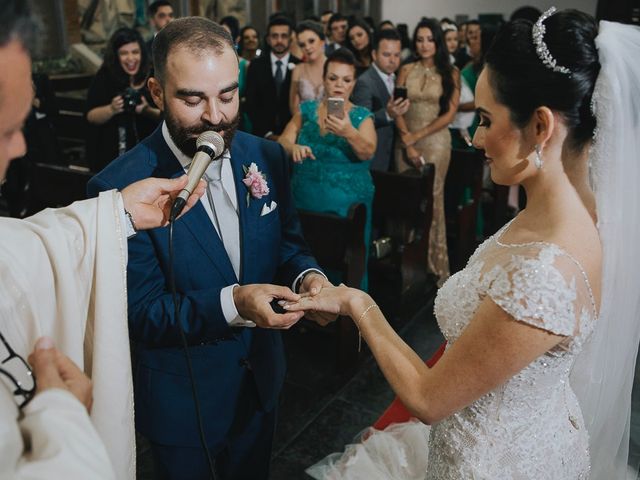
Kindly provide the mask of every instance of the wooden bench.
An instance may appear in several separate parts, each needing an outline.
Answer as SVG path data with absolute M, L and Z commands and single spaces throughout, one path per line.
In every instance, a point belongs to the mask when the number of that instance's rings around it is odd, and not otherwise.
M 84 147 L 87 135 L 88 124 L 85 118 L 86 99 L 76 96 L 68 96 L 60 95 L 56 97 L 59 108 L 59 113 L 54 122 L 55 131 L 66 157 L 67 163 L 84 163 Z
M 513 217 L 508 204 L 509 198 L 509 186 L 499 185 L 493 183 L 490 187 L 484 190 L 490 200 L 486 205 L 487 209 L 485 217 L 487 220 L 487 228 L 485 228 L 485 233 L 487 236 L 495 233 L 508 221 Z
M 323 269 L 342 273 L 342 282 L 349 286 L 359 288 L 365 272 L 365 263 L 366 253 L 364 241 L 364 234 L 366 219 L 366 208 L 364 204 L 360 203 L 352 205 L 346 218 L 337 215 L 299 210 L 299 215 L 305 239 L 311 251 L 319 264 Z M 337 338 L 337 364 L 339 372 L 347 374 L 354 371 L 358 361 L 358 331 L 353 321 L 347 317 L 339 317 L 337 321 L 326 327 L 316 328 L 316 324 L 311 322 L 307 323 L 307 327 L 323 332 L 335 334 Z
M 433 186 L 435 170 L 433 164 L 427 164 L 422 173 L 414 172 L 400 174 L 371 171 L 375 186 L 375 193 L 372 216 L 374 238 L 389 237 L 391 241 L 391 253 L 382 259 L 371 259 L 369 263 L 369 277 L 370 293 L 379 304 L 389 320 L 395 323 L 401 319 L 405 320 L 410 318 L 420 309 L 426 305 L 435 291 L 435 278 L 427 269 L 427 259 L 429 248 L 429 236 L 433 213 Z
M 50 78 L 51 83 L 55 92 L 63 92 L 83 90 L 87 90 L 90 86 L 94 78 L 94 74 L 85 73 L 83 74 L 75 74 L 53 75 Z
M 93 174 L 87 170 L 56 165 L 39 163 L 33 163 L 31 167 L 29 193 L 29 214 L 33 214 L 45 208 L 52 207 L 52 208 L 61 207 L 86 198 L 86 185 Z
M 476 237 L 478 210 L 482 189 L 483 162 L 481 154 L 476 151 L 457 150 L 453 149 L 444 187 L 445 211 L 450 268 L 451 274 L 462 269 L 477 246 Z

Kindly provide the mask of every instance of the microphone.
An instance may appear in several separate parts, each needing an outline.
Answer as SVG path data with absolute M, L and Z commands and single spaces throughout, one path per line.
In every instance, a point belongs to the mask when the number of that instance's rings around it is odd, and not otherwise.
M 188 199 L 196 187 L 211 162 L 222 155 L 224 148 L 224 141 L 221 135 L 214 131 L 205 131 L 199 135 L 196 141 L 197 150 L 187 172 L 188 182 L 184 189 L 178 195 L 173 203 L 170 215 L 170 222 L 173 222 L 180 214 L 184 208 Z

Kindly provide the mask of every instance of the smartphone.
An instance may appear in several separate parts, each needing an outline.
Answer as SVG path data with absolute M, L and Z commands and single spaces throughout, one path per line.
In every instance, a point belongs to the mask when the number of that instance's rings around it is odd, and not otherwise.
M 394 88 L 394 92 L 393 95 L 394 99 L 400 98 L 405 99 L 407 98 L 407 88 L 403 86 L 398 86 Z
M 327 110 L 328 114 L 332 115 L 338 118 L 343 119 L 345 114 L 344 109 L 344 98 L 336 97 L 329 97 L 327 100 Z

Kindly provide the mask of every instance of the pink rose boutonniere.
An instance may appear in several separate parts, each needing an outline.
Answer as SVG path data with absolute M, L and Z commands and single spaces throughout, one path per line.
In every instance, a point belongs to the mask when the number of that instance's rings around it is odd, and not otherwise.
M 247 207 L 249 206 L 251 197 L 259 199 L 268 194 L 270 190 L 267 184 L 266 177 L 263 173 L 259 171 L 257 165 L 252 162 L 248 167 L 243 165 L 243 169 L 246 177 L 242 181 L 248 187 L 247 198 Z

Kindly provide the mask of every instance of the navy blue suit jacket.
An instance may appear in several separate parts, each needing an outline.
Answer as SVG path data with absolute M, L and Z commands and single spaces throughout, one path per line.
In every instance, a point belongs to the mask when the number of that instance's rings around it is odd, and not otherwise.
M 275 407 L 284 378 L 285 364 L 280 334 L 276 331 L 258 328 L 230 328 L 223 315 L 220 302 L 220 289 L 232 284 L 273 283 L 289 286 L 304 269 L 319 267 L 307 249 L 290 193 L 287 156 L 279 144 L 238 131 L 231 147 L 231 160 L 238 198 L 241 244 L 241 278 L 237 278 L 221 241 L 205 210 L 200 202 L 176 222 L 174 228 L 175 278 L 180 303 L 179 318 L 175 318 L 173 302 L 168 287 L 168 228 L 159 228 L 139 233 L 129 241 L 128 279 L 129 329 L 134 348 L 134 382 L 137 428 L 153 441 L 166 445 L 199 446 L 195 413 L 185 359 L 176 323 L 180 321 L 188 340 L 203 413 L 204 428 L 210 443 L 224 436 L 234 417 L 234 408 L 247 366 L 251 369 L 263 409 L 268 411 Z M 100 191 L 116 188 L 120 189 L 135 181 L 149 177 L 174 177 L 184 174 L 183 169 L 158 130 L 91 179 L 88 186 L 89 196 L 95 196 Z M 261 199 L 251 198 L 247 207 L 243 168 L 253 161 L 266 176 L 270 193 Z M 273 200 L 279 205 L 274 212 L 261 217 L 262 205 Z

